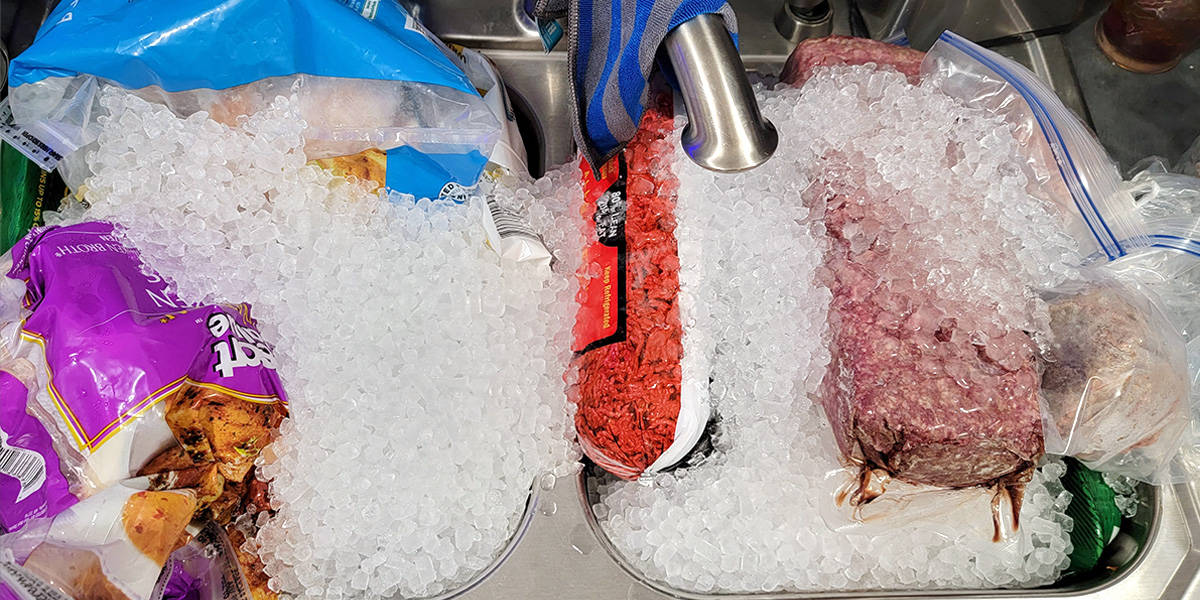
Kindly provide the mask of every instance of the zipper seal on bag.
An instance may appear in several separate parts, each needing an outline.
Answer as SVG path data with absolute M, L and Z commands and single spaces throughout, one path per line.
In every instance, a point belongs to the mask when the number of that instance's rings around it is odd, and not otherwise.
M 980 52 L 969 41 L 950 31 L 945 31 L 939 38 L 991 70 L 1016 89 L 1029 106 L 1056 160 L 1059 171 L 1085 223 L 1110 261 L 1127 253 L 1101 214 L 1083 183 L 1069 150 L 1053 118 L 1032 89 L 1006 68 Z M 1099 223 L 1108 237 L 1103 237 L 1097 229 L 1095 222 Z M 1092 212 L 1085 211 L 1080 195 Z M 1052 139 L 1049 131 L 1053 131 L 1057 143 Z M 1064 163 L 1070 170 L 1069 177 Z
M 1180 236 L 1165 234 L 1148 234 L 1153 242 L 1150 247 L 1176 250 L 1193 256 L 1200 257 L 1200 241 Z

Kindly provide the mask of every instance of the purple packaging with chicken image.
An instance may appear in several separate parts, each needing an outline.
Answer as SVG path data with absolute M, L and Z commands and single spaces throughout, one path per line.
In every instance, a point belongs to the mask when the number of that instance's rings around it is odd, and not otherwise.
M 136 474 L 152 458 L 178 443 L 165 413 L 173 402 L 188 402 L 200 395 L 214 393 L 281 410 L 286 400 L 274 366 L 273 348 L 259 335 L 247 304 L 194 305 L 174 296 L 166 282 L 143 263 L 136 251 L 128 248 L 109 222 L 87 222 L 74 225 L 35 229 L 12 249 L 12 267 L 7 277 L 25 282 L 22 317 L 15 333 L 5 326 L 5 339 L 15 339 L 13 355 L 27 359 L 37 368 L 37 391 L 29 409 L 49 430 L 74 495 L 84 497 Z M 232 477 L 238 482 L 249 462 Z

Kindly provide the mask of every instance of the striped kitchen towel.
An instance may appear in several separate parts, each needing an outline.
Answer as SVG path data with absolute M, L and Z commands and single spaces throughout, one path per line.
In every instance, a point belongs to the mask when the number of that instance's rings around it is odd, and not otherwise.
M 736 16 L 725 0 L 537 0 L 534 6 L 535 15 L 544 18 L 568 17 L 569 65 L 574 102 L 573 121 L 576 143 L 594 171 L 619 152 L 635 133 L 647 101 L 649 79 L 660 45 L 667 33 L 684 22 L 701 14 L 716 13 L 722 16 L 736 43 Z

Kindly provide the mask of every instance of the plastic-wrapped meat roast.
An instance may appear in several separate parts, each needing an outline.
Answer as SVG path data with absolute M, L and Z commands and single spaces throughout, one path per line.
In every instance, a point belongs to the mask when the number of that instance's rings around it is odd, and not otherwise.
M 826 221 L 832 244 L 827 258 L 829 286 L 833 294 L 830 319 L 833 332 L 832 363 L 825 382 L 824 404 L 842 451 L 849 456 L 909 482 L 958 487 L 991 483 L 1014 484 L 1022 482 L 1044 451 L 1037 395 L 1038 381 L 1032 342 L 1024 333 L 995 334 L 980 345 L 961 329 L 943 300 L 940 310 L 933 307 L 937 291 L 934 287 L 901 291 L 880 284 L 875 273 L 879 263 L 893 259 L 885 252 L 855 253 L 842 231 L 872 216 L 862 206 L 839 195 L 826 199 L 829 208 Z
M 799 44 L 788 58 L 780 77 L 781 81 L 795 85 L 803 84 L 815 68 L 823 66 L 840 65 L 860 65 L 870 63 L 891 66 L 905 75 L 912 84 L 919 80 L 920 68 L 924 53 L 911 49 L 867 39 L 844 36 L 830 36 L 806 40 Z
M 1014 487 L 1026 481 L 1043 452 L 1035 347 L 1026 333 L 989 328 L 980 331 L 962 324 L 978 307 L 940 297 L 937 285 L 891 279 L 888 266 L 921 258 L 903 255 L 914 250 L 878 224 L 895 220 L 887 211 L 890 200 L 873 197 L 876 192 L 845 183 L 810 188 L 826 205 L 826 225 L 831 241 L 824 278 L 833 295 L 830 311 L 833 358 L 823 385 L 823 403 L 842 452 L 855 463 L 913 483 L 952 487 L 994 484 Z M 817 66 L 874 63 L 893 66 L 913 80 L 918 74 L 922 53 L 868 40 L 831 38 L 802 43 L 789 60 L 784 79 L 803 83 Z M 865 228 L 880 229 L 879 239 L 868 248 L 855 247 L 848 232 Z

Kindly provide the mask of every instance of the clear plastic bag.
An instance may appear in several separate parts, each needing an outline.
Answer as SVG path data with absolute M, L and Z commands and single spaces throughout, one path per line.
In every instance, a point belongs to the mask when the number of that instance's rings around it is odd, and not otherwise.
M 51 518 L 36 520 L 19 532 L 0 537 L 0 560 L 16 563 L 46 584 L 70 597 L 78 597 L 147 600 L 151 598 L 163 567 L 170 555 L 188 540 L 186 529 L 196 509 L 196 500 L 191 490 L 145 491 L 146 480 L 134 479 L 110 487 Z
M 1146 219 L 1173 218 L 1189 216 L 1200 216 L 1200 180 L 1197 176 L 1170 171 L 1162 157 L 1152 156 L 1140 161 L 1131 169 L 1132 175 L 1126 184 L 1135 201 L 1138 212 Z M 1147 227 L 1153 233 L 1154 227 L 1148 223 Z
M 193 539 L 170 555 L 149 600 L 252 600 L 255 595 L 240 564 L 229 538 L 221 527 L 211 521 L 199 528 Z
M 19 530 L 31 519 L 55 515 L 78 501 L 70 492 L 70 485 L 62 470 L 52 437 L 43 423 L 25 410 L 37 388 L 37 377 L 34 365 L 28 360 L 8 356 L 8 349 L 0 345 L 0 475 L 0 531 L 11 532 Z
M 835 502 L 819 502 L 818 510 L 824 523 L 833 530 L 848 533 L 885 535 L 895 527 L 916 525 L 952 539 L 964 536 L 972 539 L 1000 541 L 1013 539 L 1013 534 L 1019 526 L 1018 514 L 1020 496 L 1004 488 L 981 486 L 962 488 L 950 488 L 912 483 L 890 477 L 880 470 L 845 467 L 828 473 L 822 482 Z
M 1117 166 L 1091 131 L 1068 109 L 1048 86 L 1027 69 L 1011 60 L 979 46 L 947 30 L 927 53 L 921 67 L 922 81 L 932 81 L 940 90 L 972 107 L 978 107 L 1002 116 L 1028 150 L 1026 170 L 1029 192 L 1059 208 L 1071 233 L 1079 240 L 1083 255 L 1113 260 L 1138 248 L 1151 245 L 1141 218 L 1136 210 L 1131 193 L 1124 185 Z
M 1092 133 L 1039 78 L 1020 65 L 947 31 L 941 35 L 922 63 L 922 79 L 967 104 L 1002 116 L 1027 149 L 1028 192 L 1057 207 L 1088 263 L 1102 263 L 1084 272 L 1084 280 L 1044 294 L 1050 303 L 1054 347 L 1046 352 L 1041 394 L 1046 452 L 1075 456 L 1092 468 L 1154 483 L 1178 481 L 1180 477 L 1172 463 L 1180 448 L 1190 447 L 1191 411 L 1187 398 L 1190 385 L 1185 344 L 1200 323 L 1194 278 L 1200 277 L 1195 258 L 1200 252 L 1196 214 L 1200 213 L 1200 190 L 1194 178 L 1168 172 L 1161 160 L 1145 160 L 1129 182 L 1124 182 L 1116 165 Z
M 190 305 L 168 291 L 166 283 L 127 248 L 110 223 L 85 222 L 74 226 L 37 228 L 12 249 L 7 281 L 24 285 L 4 285 L 1 335 L 11 356 L 31 362 L 36 378 L 36 391 L 26 410 L 45 426 L 74 495 L 82 499 L 134 475 L 162 452 L 185 442 L 193 460 L 216 463 L 227 481 L 241 482 L 283 414 L 286 398 L 274 369 L 273 349 L 258 334 L 247 305 Z
M 1068 285 L 1043 295 L 1049 305 L 1053 343 L 1046 353 L 1041 389 L 1046 449 L 1049 453 L 1072 456 L 1094 470 L 1123 475 L 1151 483 L 1171 482 L 1170 465 L 1190 427 L 1191 417 L 1186 349 L 1183 338 L 1159 305 L 1157 294 L 1129 278 L 1115 278 L 1106 267 L 1088 273 L 1090 281 Z
M 370 149 L 387 150 L 406 149 L 428 166 L 428 177 L 440 180 L 399 191 L 432 197 L 448 180 L 473 184 L 498 138 L 501 125 L 448 49 L 394 2 L 372 2 L 358 10 L 325 0 L 273 3 L 239 0 L 233 2 L 129 3 L 122 0 L 101 0 L 85 3 L 62 3 L 49 17 L 32 46 L 13 61 L 10 97 L 15 121 L 58 155 L 68 156 L 95 140 L 104 110 L 99 101 L 101 90 L 110 84 L 125 88 L 148 100 L 164 104 L 181 116 L 203 113 L 228 126 L 270 105 L 277 96 L 298 96 L 308 159 L 346 156 Z M 70 161 L 68 183 L 82 182 L 79 160 Z M 148 130 L 148 144 L 156 135 Z
M 1181 156 L 1174 170 L 1182 174 L 1194 176 L 1200 176 L 1200 137 L 1199 135 L 1189 148 Z
M 1195 417 L 1200 414 L 1200 300 L 1200 215 L 1200 178 L 1168 171 L 1165 162 L 1156 156 L 1138 162 L 1127 185 L 1136 200 L 1139 212 L 1144 216 L 1151 246 L 1105 265 L 1103 270 L 1148 300 L 1161 321 L 1166 321 L 1164 337 L 1174 348 L 1171 360 L 1175 369 L 1167 378 L 1175 387 L 1184 386 L 1187 399 L 1179 403 L 1178 394 L 1158 396 L 1159 407 L 1176 401 L 1173 420 L 1186 422 L 1177 439 L 1178 453 L 1145 463 L 1146 467 L 1169 460 L 1152 473 L 1136 468 L 1137 463 L 1126 464 L 1115 472 L 1153 483 L 1176 483 L 1195 478 L 1200 472 L 1200 422 Z M 1161 441 L 1155 441 L 1159 454 L 1168 454 L 1170 449 Z M 1152 449 L 1140 448 L 1137 453 L 1143 460 L 1152 454 Z M 1186 346 L 1182 351 L 1177 336 Z

